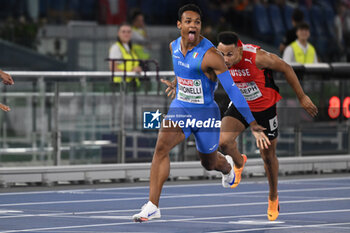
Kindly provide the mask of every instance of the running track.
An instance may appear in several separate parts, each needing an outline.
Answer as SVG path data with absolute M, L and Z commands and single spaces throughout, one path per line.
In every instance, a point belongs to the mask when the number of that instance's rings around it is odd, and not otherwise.
M 267 181 L 243 182 L 234 190 L 221 188 L 220 179 L 213 182 L 198 181 L 196 184 L 168 185 L 164 187 L 160 204 L 162 219 L 143 223 L 135 223 L 131 221 L 132 214 L 138 212 L 141 206 L 146 202 L 148 194 L 148 188 L 143 182 L 143 186 L 70 190 L 42 191 L 7 193 L 0 193 L 0 233 L 21 232 L 38 232 L 53 233 L 64 232 L 68 233 L 117 232 L 257 232 L 269 232 L 273 233 L 288 232 L 310 232 L 314 233 L 327 232 L 350 232 L 350 177 L 347 173 L 343 177 L 329 178 L 318 178 L 283 180 L 279 181 L 279 195 L 281 210 L 279 218 L 273 222 L 269 222 L 266 217 L 268 186 Z

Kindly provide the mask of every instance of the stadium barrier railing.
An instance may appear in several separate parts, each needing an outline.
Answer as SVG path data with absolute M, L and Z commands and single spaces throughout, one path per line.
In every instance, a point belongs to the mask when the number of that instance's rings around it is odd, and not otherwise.
M 0 137 L 1 182 L 8 169 L 16 168 L 20 174 L 21 169 L 45 170 L 49 172 L 53 167 L 65 169 L 67 165 L 81 169 L 85 166 L 105 166 L 100 164 L 113 163 L 116 167 L 120 165 L 126 168 L 134 162 L 150 162 L 158 131 L 142 129 L 142 115 L 145 106 L 155 110 L 161 107 L 166 110 L 171 100 L 164 94 L 155 71 L 149 71 L 140 73 L 127 72 L 127 76 L 140 78 L 149 84 L 146 90 L 143 85 L 135 92 L 128 85 L 121 93 L 111 82 L 111 72 L 58 72 L 14 71 L 10 73 L 15 80 L 15 86 L 3 87 L 0 94 L 1 102 L 9 104 L 13 109 L 8 113 L 0 112 Z M 345 161 L 343 169 L 348 169 L 347 156 L 349 152 L 350 130 L 348 118 L 349 105 L 350 67 L 349 63 L 313 64 L 312 65 L 293 65 L 307 94 L 311 97 L 320 110 L 319 116 L 315 119 L 308 117 L 304 110 L 300 109 L 297 99 L 284 79 L 277 75 L 276 81 L 284 98 L 279 105 L 280 136 L 277 153 L 280 158 L 286 157 L 299 164 L 299 157 L 319 161 L 319 156 L 344 155 Z M 171 155 L 171 161 L 183 163 L 197 160 L 193 138 L 175 148 Z M 239 139 L 240 150 L 253 158 L 259 158 L 252 136 L 247 130 Z M 173 71 L 159 71 L 159 77 L 173 79 L 174 75 Z M 334 96 L 339 105 L 332 106 L 329 101 Z M 332 118 L 328 115 L 332 109 L 339 114 Z M 125 144 L 118 143 L 118 134 L 123 136 Z M 116 72 L 115 75 L 123 76 L 125 72 Z M 126 134 L 119 134 L 121 127 Z M 126 165 L 116 164 L 126 161 Z M 119 102 L 125 94 L 123 103 Z M 119 121 L 124 116 L 123 124 Z M 332 166 L 327 167 L 332 171 Z

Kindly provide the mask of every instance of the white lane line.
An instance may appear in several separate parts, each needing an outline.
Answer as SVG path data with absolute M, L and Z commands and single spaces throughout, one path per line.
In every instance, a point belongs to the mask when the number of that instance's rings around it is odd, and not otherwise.
M 296 182 L 300 181 L 301 184 L 303 182 L 318 181 L 316 182 L 321 181 L 333 181 L 337 180 L 341 181 L 346 180 L 350 180 L 350 178 L 349 176 L 345 176 L 343 177 L 336 177 L 320 178 L 309 178 L 293 179 L 287 179 L 279 181 L 279 183 L 283 183 Z
M 126 190 L 145 189 L 149 189 L 149 185 L 144 185 L 146 186 L 128 187 L 105 188 L 83 189 L 78 189 L 62 190 L 42 191 L 22 192 L 18 192 L 0 193 L 0 196 L 5 196 L 20 195 L 43 194 L 56 193 L 60 192 L 69 191 L 85 192 L 92 191 L 111 191 Z M 301 184 L 304 182 L 316 181 L 334 181 L 338 180 L 341 181 L 346 180 L 350 180 L 350 177 L 335 177 L 331 178 L 318 178 L 298 179 L 294 179 L 280 180 L 278 184 L 282 184 L 286 183 L 287 184 L 292 182 L 296 183 Z M 221 184 L 219 183 L 209 183 L 207 184 L 184 184 L 180 185 L 176 184 L 172 185 L 165 185 L 162 187 L 167 188 L 192 187 L 215 186 L 221 186 Z M 267 181 L 243 181 L 245 182 L 241 182 L 241 185 L 251 184 L 262 183 L 267 183 Z M 343 184 L 346 185 L 348 184 Z
M 70 231 L 64 230 L 57 230 L 53 231 L 52 230 L 48 231 L 42 231 L 40 232 L 55 233 L 96 233 L 96 231 L 92 230 L 87 231 L 83 231 L 79 230 L 79 231 L 74 230 Z M 114 231 L 103 231 L 103 233 L 117 233 Z M 141 232 L 144 233 L 155 233 L 153 232 Z
M 193 220 L 183 221 L 187 223 L 189 223 L 190 222 L 199 224 L 198 223 L 204 224 L 203 223 L 207 224 L 218 225 L 222 224 L 227 225 L 235 224 L 240 225 L 270 225 L 283 224 L 285 227 L 286 225 L 284 221 L 272 221 L 257 219 L 255 220 L 242 220 L 225 222 L 213 221 L 203 221 Z
M 87 191 L 89 192 L 83 191 L 71 191 L 68 190 L 64 191 L 60 191 L 56 193 L 59 194 L 64 194 L 81 195 L 94 195 L 98 194 L 107 195 L 129 195 L 127 196 L 135 195 L 139 195 L 143 194 L 139 192 L 134 191 L 136 192 L 102 192 L 98 190 L 94 191 Z M 148 194 L 148 192 L 145 192 L 145 194 Z
M 89 218 L 104 219 L 124 219 L 132 221 L 132 216 L 128 215 L 126 216 L 89 216 Z
M 91 216 L 81 217 L 84 218 L 88 218 L 105 219 L 126 219 L 132 221 L 132 216 L 130 215 L 124 216 L 114 215 L 103 215 L 105 216 L 97 215 L 93 215 L 95 216 Z M 184 215 L 166 215 L 162 214 L 162 217 L 165 218 L 194 218 L 194 216 Z
M 109 202 L 123 201 L 142 200 L 146 200 L 149 198 L 144 196 L 143 197 L 121 198 L 97 199 L 83 200 L 61 201 L 39 202 L 14 203 L 0 204 L 0 207 L 11 206 L 20 206 L 39 205 L 62 204 L 80 203 Z M 233 196 L 238 195 L 255 194 L 259 194 L 268 193 L 268 191 L 249 191 L 247 192 L 238 192 L 220 193 L 198 194 L 192 194 L 176 195 L 162 196 L 161 199 L 195 198 L 199 197 L 203 198 L 204 197 L 214 197 Z M 326 191 L 345 190 L 349 190 L 350 187 L 336 187 L 334 188 L 317 188 L 297 189 L 293 189 L 279 190 L 279 193 L 302 192 Z
M 97 227 L 114 226 L 125 225 L 136 224 L 132 222 L 126 222 L 124 223 L 118 223 L 100 224 L 81 225 L 75 226 L 70 226 L 58 227 L 42 228 L 24 229 L 11 230 L 5 231 L 1 231 L 0 233 L 8 233 L 25 232 L 31 232 L 43 231 L 56 230 L 69 229 L 86 228 L 93 227 Z
M 4 196 L 9 195 L 7 196 L 16 195 L 21 195 L 42 194 L 56 193 L 69 192 L 79 192 L 100 191 L 110 191 L 127 190 L 148 189 L 149 189 L 149 185 L 145 185 L 145 186 L 125 187 L 108 188 L 80 189 L 67 189 L 63 190 L 43 191 L 22 192 L 19 192 L 0 193 L 0 196 Z M 221 184 L 219 183 L 207 183 L 205 184 L 196 184 L 170 185 L 164 185 L 163 188 L 170 188 L 189 187 L 217 186 L 221 186 Z M 245 182 L 248 183 L 250 182 Z
M 327 228 L 333 229 L 332 233 L 333 232 L 337 232 L 338 231 L 334 231 L 334 229 L 338 229 L 347 230 L 347 233 L 350 232 L 350 225 L 349 223 L 349 227 L 334 226 L 328 227 L 324 227 Z
M 23 211 L 13 210 L 1 210 L 0 208 L 0 214 L 8 214 L 19 213 L 23 213 Z
M 215 231 L 209 233 L 224 233 L 247 232 L 261 231 L 270 230 L 277 230 L 286 229 L 305 228 L 319 228 L 324 227 L 346 225 L 350 225 L 349 221 L 345 223 L 338 223 L 320 224 L 306 225 L 288 226 L 284 226 L 278 227 L 280 226 L 272 227 L 261 228 L 245 229 L 236 230 L 220 231 Z
M 111 213 L 115 213 L 136 212 L 140 210 L 138 209 L 131 209 L 127 210 L 121 210 L 99 211 L 76 212 L 72 213 L 61 213 L 39 214 L 28 214 L 8 216 L 0 216 L 0 219 L 16 218 L 33 217 L 48 217 L 65 216 L 69 215 L 73 216 L 75 215 L 92 214 Z M 243 203 L 225 204 L 203 205 L 184 206 L 168 207 L 164 207 L 160 209 L 162 210 L 169 210 L 190 209 L 213 208 L 223 208 L 234 207 L 249 206 L 266 205 L 266 202 L 255 202 L 253 203 Z M 301 203 L 322 202 L 339 201 L 350 200 L 350 196 L 349 198 L 329 198 L 309 200 L 304 200 L 284 201 L 280 201 L 281 204 L 290 204 Z
M 240 220 L 236 222 L 232 221 L 228 222 L 232 224 L 236 224 L 253 225 L 268 225 L 283 224 L 286 222 L 282 221 L 276 221 L 260 220 Z
M 27 232 L 34 231 L 47 231 L 52 230 L 69 229 L 86 228 L 95 227 L 116 226 L 125 225 L 138 224 L 131 221 L 119 223 L 97 224 L 83 225 L 70 226 L 43 228 L 22 229 L 2 231 L 1 233 Z M 260 217 L 266 217 L 266 214 L 260 214 L 258 215 L 252 215 L 230 216 L 212 217 L 190 218 L 179 219 L 163 220 L 152 220 L 146 224 L 158 223 L 176 222 L 197 221 L 204 220 L 227 219 L 237 218 Z M 350 209 L 346 209 L 342 210 L 338 210 L 318 211 L 294 212 L 286 213 L 280 213 L 280 215 L 297 215 L 314 214 L 331 213 L 350 212 Z M 347 223 L 343 223 L 327 224 L 325 225 L 346 225 L 350 224 L 348 221 Z M 323 224 L 317 224 L 317 226 L 321 226 Z M 270 229 L 268 228 L 261 228 L 264 229 Z M 223 224 L 227 224 L 225 221 Z M 228 233 L 232 231 L 227 231 Z M 227 232 L 223 231 L 221 232 Z M 309 225 L 304 225 L 307 226 Z M 274 229 L 276 228 L 271 228 Z

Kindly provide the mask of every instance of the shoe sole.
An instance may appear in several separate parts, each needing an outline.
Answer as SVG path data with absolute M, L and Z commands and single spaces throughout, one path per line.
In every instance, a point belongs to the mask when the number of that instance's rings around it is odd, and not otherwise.
M 149 218 L 139 217 L 135 217 L 133 218 L 134 222 L 140 222 L 138 223 L 145 222 L 149 221 L 153 219 L 157 219 L 161 218 L 161 216 L 157 216 L 153 217 L 153 216 Z
M 148 221 L 148 218 L 134 218 L 134 220 L 133 218 L 134 222 L 139 222 L 140 223 Z

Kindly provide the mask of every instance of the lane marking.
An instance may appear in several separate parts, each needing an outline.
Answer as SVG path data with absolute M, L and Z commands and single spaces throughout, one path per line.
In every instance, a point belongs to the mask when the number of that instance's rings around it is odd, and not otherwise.
M 232 224 L 236 224 L 253 225 L 268 225 L 283 224 L 286 222 L 282 221 L 276 221 L 260 220 L 240 220 L 236 222 L 232 221 L 230 221 L 228 222 Z
M 130 215 L 126 216 L 89 216 L 89 218 L 102 219 L 124 219 L 132 221 L 132 216 L 128 216 Z
M 335 226 L 346 225 L 350 225 L 350 223 L 348 222 L 346 223 L 337 223 L 319 224 L 308 225 L 286 226 L 280 226 L 265 228 L 246 229 L 235 230 L 221 231 L 214 231 L 209 233 L 227 233 L 232 232 L 230 233 L 239 232 L 249 232 L 267 230 L 279 230 L 283 229 L 300 228 L 319 228 L 327 226 Z
M 105 195 L 127 195 L 129 196 L 134 195 L 138 195 L 138 196 L 142 194 L 143 193 L 137 192 L 121 192 L 123 191 L 117 192 L 110 192 L 92 191 L 80 191 L 76 192 L 64 191 L 59 191 L 58 194 L 64 194 L 81 195 L 94 195 L 98 194 Z
M 23 213 L 23 211 L 13 210 L 1 210 L 0 208 L 0 214 L 4 214 L 11 213 L 11 214 L 14 213 Z
M 73 226 L 53 227 L 49 228 L 42 228 L 22 229 L 2 231 L 1 233 L 27 232 L 34 231 L 58 230 L 63 229 L 71 229 L 84 228 L 97 227 L 114 226 L 125 225 L 138 224 L 130 221 L 130 222 L 115 223 L 101 224 L 79 225 Z M 148 222 L 148 224 L 157 223 L 178 222 L 198 220 L 202 220 L 225 219 L 239 218 L 258 217 L 266 217 L 266 214 L 259 214 L 261 215 L 230 216 L 216 217 L 188 218 L 182 219 L 160 220 L 153 220 Z M 323 213 L 333 213 L 346 212 L 350 212 L 350 209 L 345 209 L 343 210 L 339 210 L 317 211 L 295 212 L 287 213 L 280 213 L 280 215 L 297 215 L 302 214 L 302 215 L 314 213 L 318 214 Z M 305 225 L 305 227 L 310 226 L 327 226 L 336 225 L 334 226 L 341 225 L 350 225 L 348 221 L 347 223 L 341 223 L 323 224 Z M 279 227 L 274 227 L 272 228 L 261 228 L 261 230 L 277 229 Z M 216 233 L 233 232 L 241 232 L 240 231 L 220 231 Z M 252 231 L 252 229 L 246 229 L 244 230 Z M 227 222 L 223 223 L 227 225 Z M 304 225 L 303 225 L 299 227 L 304 227 Z M 291 226 L 285 227 L 287 228 Z M 279 228 L 282 229 L 284 228 Z
M 87 228 L 92 227 L 96 227 L 115 226 L 124 225 L 137 224 L 133 222 L 126 222 L 124 223 L 118 223 L 100 224 L 83 225 L 73 226 L 56 227 L 46 228 L 40 228 L 26 229 L 18 230 L 20 229 L 15 230 L 1 231 L 1 233 L 8 233 L 25 232 L 29 232 L 34 231 L 32 232 L 40 231 L 57 230 L 68 229 Z
M 332 177 L 330 178 L 318 178 L 298 179 L 294 179 L 280 180 L 278 184 L 282 184 L 286 183 L 287 184 L 291 182 L 295 182 L 300 183 L 314 181 L 333 181 L 337 180 L 341 181 L 346 180 L 350 180 L 350 177 Z M 139 186 L 135 187 L 124 187 L 110 188 L 76 189 L 69 189 L 69 191 L 85 191 L 83 192 L 90 191 L 105 191 L 126 190 L 145 189 L 149 189 L 149 186 Z M 0 193 L 0 196 L 4 196 L 21 195 L 42 194 L 56 193 L 64 191 L 66 191 L 66 189 L 64 190 L 42 191 L 20 192 L 18 192 Z M 163 188 L 167 188 L 192 187 L 213 186 L 221 186 L 221 184 L 219 183 L 210 183 L 208 184 L 191 184 L 175 185 L 177 184 L 171 185 L 164 185 Z M 265 181 L 249 181 L 241 182 L 240 186 L 241 185 L 261 183 L 267 183 L 266 179 Z M 346 185 L 348 184 L 343 184 Z
M 72 216 L 76 215 L 104 213 L 115 213 L 136 212 L 140 210 L 141 209 L 129 209 L 127 210 L 121 210 L 99 211 L 76 212 L 72 213 L 61 213 L 39 214 L 29 214 L 9 216 L 0 216 L 0 219 L 14 218 L 35 217 L 48 217 L 63 216 L 72 215 Z M 266 205 L 266 202 L 256 202 L 254 203 L 243 203 L 225 204 L 203 205 L 184 206 L 168 207 L 164 207 L 160 209 L 162 210 L 169 210 L 190 209 L 213 208 L 223 208 L 232 207 L 247 206 Z M 350 196 L 349 198 L 327 198 L 323 199 L 305 200 L 284 201 L 280 201 L 281 204 L 290 204 L 301 203 L 322 202 L 339 201 L 350 200 Z
M 142 197 L 122 198 L 97 199 L 83 200 L 61 201 L 39 202 L 14 203 L 0 204 L 0 207 L 11 206 L 22 206 L 39 205 L 62 204 L 80 203 L 109 202 L 121 201 L 142 200 L 146 200 L 148 199 L 147 195 Z M 235 196 L 235 195 L 258 194 L 268 193 L 270 191 L 251 191 L 247 192 L 239 192 L 221 193 L 199 194 L 172 195 L 166 196 L 161 196 L 161 199 L 173 199 L 183 198 L 212 197 Z M 317 188 L 297 189 L 293 189 L 279 190 L 279 193 L 292 192 L 303 192 L 324 191 L 347 190 L 349 191 L 350 187 L 338 187 L 334 188 Z

